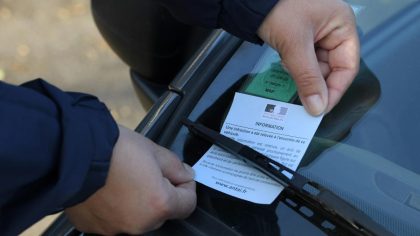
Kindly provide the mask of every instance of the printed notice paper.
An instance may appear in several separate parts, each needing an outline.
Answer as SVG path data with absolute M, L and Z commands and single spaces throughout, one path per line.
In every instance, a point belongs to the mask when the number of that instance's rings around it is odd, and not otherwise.
M 222 134 L 254 149 L 293 170 L 297 168 L 322 118 L 310 116 L 301 106 L 244 94 L 236 93 L 233 103 L 221 130 Z M 256 203 L 263 204 L 270 204 L 282 191 L 282 186 L 261 172 L 232 155 L 213 145 L 193 167 L 196 173 L 195 180 L 207 186 L 232 196 Z

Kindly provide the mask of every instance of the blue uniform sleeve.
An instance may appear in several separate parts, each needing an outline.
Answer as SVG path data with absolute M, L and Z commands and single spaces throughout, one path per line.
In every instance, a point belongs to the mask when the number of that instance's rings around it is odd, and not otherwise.
M 209 28 L 222 28 L 230 33 L 243 39 L 255 43 L 263 43 L 256 33 L 265 18 L 274 6 L 279 0 L 158 0 L 177 18 L 184 23 L 195 24 Z
M 64 92 L 42 80 L 35 80 L 19 86 L 14 86 L 0 82 L 0 214 L 0 235 L 15 235 L 46 215 L 82 201 L 104 185 L 108 170 L 113 147 L 118 137 L 118 127 L 110 115 L 106 107 L 93 96 L 80 93 Z

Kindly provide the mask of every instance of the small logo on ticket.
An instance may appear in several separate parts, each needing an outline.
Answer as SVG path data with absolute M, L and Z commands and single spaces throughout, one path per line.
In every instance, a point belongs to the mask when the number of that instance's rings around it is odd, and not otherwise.
M 262 117 L 279 121 L 284 121 L 288 111 L 288 108 L 286 107 L 279 106 L 272 104 L 267 104 L 265 107 L 264 113 L 263 113 Z
M 271 104 L 267 104 L 265 110 L 265 112 L 272 113 L 274 112 L 276 105 Z

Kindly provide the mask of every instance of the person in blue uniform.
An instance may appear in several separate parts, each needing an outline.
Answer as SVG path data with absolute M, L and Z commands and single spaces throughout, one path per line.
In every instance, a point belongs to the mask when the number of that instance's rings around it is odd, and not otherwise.
M 105 106 L 93 96 L 81 93 L 65 92 L 42 80 L 38 79 L 15 87 L 0 81 L 0 235 L 16 235 L 45 215 L 63 210 L 78 229 L 85 232 L 104 234 L 128 233 L 133 234 L 143 233 L 159 227 L 167 220 L 185 218 L 194 210 L 196 203 L 195 185 L 192 168 L 183 163 L 171 152 L 136 133 L 116 124 Z M 281 54 L 285 66 L 296 82 L 300 98 L 308 112 L 315 115 L 330 111 L 338 102 L 357 74 L 359 59 L 359 45 L 353 12 L 347 4 L 339 0 L 157 0 L 182 22 L 198 24 L 205 27 L 222 28 L 237 36 L 254 43 L 267 43 Z

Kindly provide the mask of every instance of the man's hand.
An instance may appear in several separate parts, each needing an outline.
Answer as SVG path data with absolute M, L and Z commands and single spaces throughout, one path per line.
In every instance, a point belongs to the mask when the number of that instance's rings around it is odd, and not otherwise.
M 72 223 L 81 231 L 108 235 L 120 233 L 139 234 L 158 228 L 168 219 L 185 218 L 194 210 L 196 203 L 195 183 L 193 179 L 193 170 L 188 166 L 180 162 L 174 154 L 138 134 L 120 126 L 120 136 L 114 148 L 109 174 L 105 186 L 99 190 L 84 202 L 70 208 L 65 211 Z
M 258 34 L 263 40 L 280 53 L 284 65 L 296 82 L 299 96 L 307 111 L 313 115 L 318 115 L 331 110 L 339 101 L 346 90 L 350 85 L 358 71 L 359 65 L 359 45 L 354 16 L 350 6 L 340 0 L 280 0 L 266 18 L 258 30 Z

